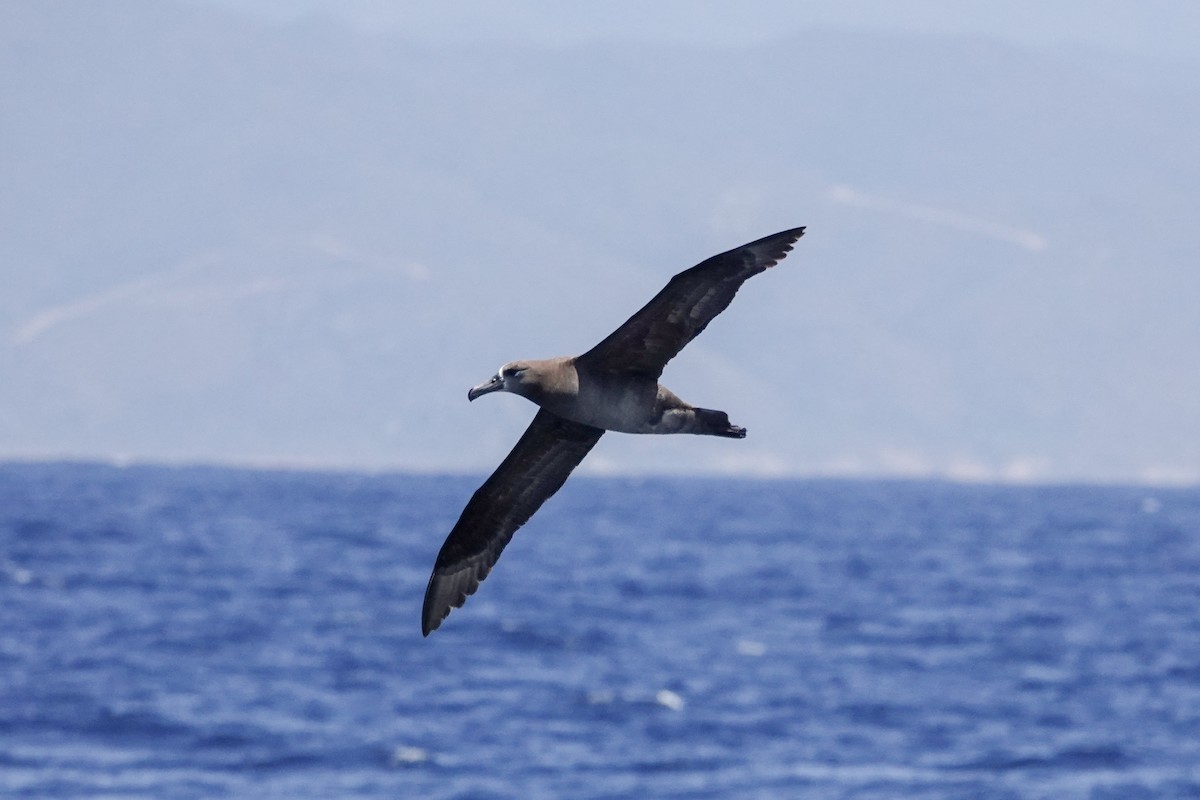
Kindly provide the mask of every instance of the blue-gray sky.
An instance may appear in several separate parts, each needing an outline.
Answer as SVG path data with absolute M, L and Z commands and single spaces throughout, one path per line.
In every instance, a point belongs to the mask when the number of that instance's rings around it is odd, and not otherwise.
M 793 2 L 789 0 L 750 0 L 738 3 L 642 2 L 635 0 L 582 4 L 540 0 L 505 2 L 399 3 L 383 0 L 191 0 L 226 7 L 280 21 L 322 16 L 343 21 L 365 31 L 399 33 L 434 42 L 493 40 L 564 45 L 597 40 L 634 40 L 738 45 L 775 39 L 813 27 L 838 27 L 912 33 L 973 34 L 1036 46 L 1083 46 L 1107 48 L 1149 56 L 1195 58 L 1200 37 L 1200 5 L 1186 0 L 1087 0 L 983 2 L 979 0 L 851 0 L 847 2 Z
M 155 0 L 12 0 L 0 5 L 0 218 L 0 457 L 124 459 L 483 471 L 500 461 L 533 413 L 520 397 L 495 397 L 467 406 L 464 391 L 508 359 L 581 352 L 611 330 L 680 270 L 715 252 L 790 226 L 809 224 L 809 234 L 782 267 L 752 281 L 722 318 L 670 365 L 664 381 L 688 401 L 725 410 L 751 433 L 744 443 L 606 436 L 584 467 L 594 471 L 730 471 L 760 474 L 928 475 L 975 479 L 1200 481 L 1199 246 L 1192 222 L 1200 202 L 1200 71 L 1184 63 L 1196 13 L 1189 4 L 957 4 L 743 4 L 722 16 L 681 4 L 611 4 L 563 12 L 558 4 L 266 4 Z

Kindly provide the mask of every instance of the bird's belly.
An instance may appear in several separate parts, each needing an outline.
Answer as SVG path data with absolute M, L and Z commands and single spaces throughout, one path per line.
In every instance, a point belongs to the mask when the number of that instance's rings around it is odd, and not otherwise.
M 650 433 L 656 414 L 656 385 L 624 387 L 589 386 L 585 384 L 580 386 L 579 396 L 571 409 L 559 414 L 574 421 L 611 431 L 630 433 Z

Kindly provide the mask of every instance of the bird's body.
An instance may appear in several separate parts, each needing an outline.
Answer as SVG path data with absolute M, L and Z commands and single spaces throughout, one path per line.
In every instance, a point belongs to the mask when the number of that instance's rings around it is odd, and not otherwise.
M 726 308 L 744 281 L 779 262 L 803 234 L 804 227 L 775 234 L 711 258 L 675 276 L 659 294 L 599 344 L 580 356 L 508 362 L 491 379 L 469 390 L 469 400 L 500 390 L 524 396 L 541 407 L 531 424 L 505 460 L 472 497 L 439 552 L 426 592 L 421 629 L 425 636 L 479 587 L 515 531 L 555 492 L 606 431 L 640 434 L 685 433 L 743 439 L 747 431 L 730 423 L 725 412 L 691 406 L 659 383 L 665 364 Z
M 544 409 L 565 419 L 609 431 L 638 434 L 694 433 L 740 437 L 724 428 L 716 430 L 696 408 L 683 401 L 653 377 L 642 373 L 597 376 L 588 370 L 577 368 L 575 356 L 515 362 L 504 365 L 497 374 L 504 377 L 506 368 L 510 373 L 503 388 L 488 388 L 488 383 L 473 389 L 474 396 L 491 391 L 506 391 L 524 396 Z

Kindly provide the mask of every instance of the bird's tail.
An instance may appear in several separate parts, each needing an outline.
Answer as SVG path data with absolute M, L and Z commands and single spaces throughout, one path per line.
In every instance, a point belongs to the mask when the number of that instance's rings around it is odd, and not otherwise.
M 694 432 L 703 435 L 712 435 L 733 438 L 744 438 L 747 432 L 745 428 L 732 425 L 726 412 L 701 408 L 693 408 L 695 419 L 697 424 Z

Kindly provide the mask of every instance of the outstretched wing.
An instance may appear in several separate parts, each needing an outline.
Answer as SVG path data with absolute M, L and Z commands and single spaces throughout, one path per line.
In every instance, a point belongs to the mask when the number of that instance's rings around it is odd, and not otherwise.
M 605 430 L 565 419 L 545 410 L 540 410 L 506 459 L 473 495 L 440 550 L 425 595 L 422 618 L 422 631 L 425 636 L 437 628 L 454 607 L 460 607 L 485 578 L 516 530 L 528 520 L 537 509 L 561 487 L 569 475 L 601 437 Z
M 670 360 L 728 306 L 744 281 L 781 261 L 806 229 L 800 227 L 772 235 L 710 258 L 698 265 L 676 275 L 654 298 L 611 334 L 576 360 L 590 369 L 621 373 L 639 373 L 657 377 Z

